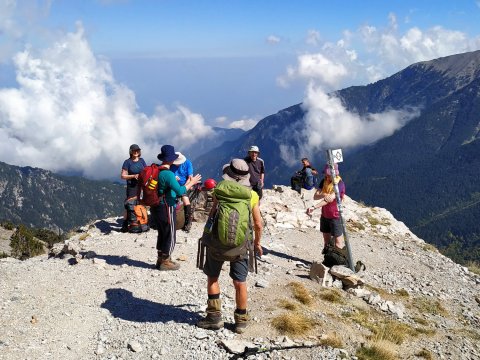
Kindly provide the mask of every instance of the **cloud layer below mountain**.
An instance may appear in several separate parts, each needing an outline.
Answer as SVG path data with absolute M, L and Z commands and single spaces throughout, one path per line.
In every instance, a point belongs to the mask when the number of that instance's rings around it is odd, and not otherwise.
M 181 105 L 172 110 L 159 105 L 153 115 L 148 116 L 138 111 L 134 93 L 125 86 L 115 81 L 109 64 L 106 60 L 95 56 L 85 38 L 83 29 L 80 24 L 76 32 L 66 34 L 51 46 L 38 52 L 29 47 L 15 55 L 14 60 L 17 76 L 18 88 L 0 89 L 0 148 L 1 160 L 11 164 L 36 166 L 56 171 L 73 171 L 91 178 L 107 178 L 120 172 L 119 166 L 128 155 L 128 146 L 132 143 L 139 143 L 146 154 L 157 154 L 161 145 L 167 142 L 177 144 L 191 144 L 197 139 L 210 135 L 213 129 L 206 125 L 202 116 Z

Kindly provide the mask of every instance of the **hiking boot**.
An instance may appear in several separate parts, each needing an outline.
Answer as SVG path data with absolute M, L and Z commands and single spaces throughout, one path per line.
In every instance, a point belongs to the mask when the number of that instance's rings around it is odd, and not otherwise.
M 217 330 L 223 328 L 224 324 L 221 313 L 221 299 L 209 299 L 207 302 L 206 317 L 197 322 L 196 326 L 204 329 Z
M 180 266 L 181 265 L 171 260 L 170 256 L 162 254 L 162 256 L 157 259 L 157 265 L 159 270 L 162 271 L 175 270 L 179 270 Z
M 234 331 L 239 334 L 242 334 L 245 330 L 247 327 L 249 319 L 249 317 L 248 313 L 246 314 L 239 314 L 235 312 L 234 314 L 235 326 Z

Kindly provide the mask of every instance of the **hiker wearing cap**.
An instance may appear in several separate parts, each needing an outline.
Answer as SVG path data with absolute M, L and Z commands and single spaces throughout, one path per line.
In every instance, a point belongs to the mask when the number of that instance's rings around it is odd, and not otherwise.
M 184 185 L 180 185 L 175 177 L 174 173 L 169 168 L 179 156 L 172 145 L 163 145 L 157 157 L 162 163 L 162 166 L 169 169 L 160 171 L 158 177 L 158 191 L 160 198 L 160 202 L 158 206 L 151 206 L 151 212 L 156 223 L 158 232 L 156 249 L 158 254 L 156 268 L 160 270 L 178 270 L 180 265 L 171 260 L 171 255 L 174 249 L 176 242 L 176 230 L 175 226 L 176 220 L 176 198 L 185 194 L 191 187 L 200 182 L 201 176 L 198 174 L 187 179 Z
M 332 179 L 330 167 L 327 163 L 323 170 L 324 178 L 320 183 L 318 188 L 314 196 L 314 200 L 319 200 L 318 203 L 307 209 L 307 214 L 311 215 L 315 209 L 321 207 L 320 230 L 323 235 L 323 240 L 324 248 L 321 253 L 325 255 L 324 261 L 324 265 L 330 267 L 334 265 L 342 265 L 346 264 L 347 255 L 343 233 L 343 228 L 335 196 L 333 180 L 337 184 L 341 199 L 343 199 L 345 192 L 345 185 L 339 174 L 338 166 L 335 162 L 334 166 L 335 172 L 335 179 Z M 333 264 L 330 254 L 332 250 L 336 259 Z M 333 237 L 334 243 L 330 243 Z
M 141 150 L 138 144 L 132 144 L 129 149 L 129 158 L 124 161 L 122 166 L 121 175 L 121 179 L 126 180 L 126 194 L 125 207 L 127 207 L 127 202 L 135 200 L 137 195 L 138 177 L 143 168 L 147 165 L 142 157 L 141 159 Z M 122 231 L 127 232 L 127 215 L 125 211 L 124 216 L 124 221 L 122 227 Z
M 264 185 L 265 168 L 263 159 L 258 157 L 260 151 L 258 147 L 254 145 L 249 148 L 248 155 L 244 159 L 247 164 L 248 164 L 250 177 L 250 185 L 254 191 L 258 194 L 260 200 L 262 198 L 263 194 L 262 190 Z
M 190 160 L 185 157 L 181 152 L 175 152 L 179 157 L 175 160 L 170 168 L 173 173 L 174 173 L 176 178 L 180 185 L 184 185 L 193 175 L 193 166 Z M 189 196 L 186 194 L 181 197 L 183 204 L 184 213 L 185 221 L 184 225 L 182 229 L 186 232 L 190 231 L 192 220 L 192 214 L 190 201 Z
M 203 328 L 217 330 L 225 326 L 222 318 L 219 279 L 220 272 L 225 261 L 230 262 L 230 277 L 232 278 L 235 291 L 236 308 L 234 312 L 235 332 L 243 333 L 246 329 L 249 318 L 247 311 L 247 289 L 246 280 L 249 269 L 253 268 L 249 261 L 254 258 L 252 251 L 250 259 L 248 249 L 251 249 L 252 230 L 251 226 L 253 217 L 253 250 L 260 257 L 263 253 L 260 243 L 263 225 L 259 207 L 259 197 L 257 193 L 250 189 L 249 172 L 248 164 L 243 159 L 233 159 L 229 164 L 223 165 L 223 180 L 217 184 L 213 192 L 214 203 L 206 227 L 206 233 L 210 235 L 206 244 L 206 258 L 203 270 L 207 277 L 207 292 L 208 296 L 206 313 L 206 317 L 198 322 L 197 326 Z M 228 237 L 227 242 L 238 239 L 242 240 L 237 244 L 226 248 L 219 239 L 221 233 Z M 237 225 L 231 222 L 232 217 L 237 220 Z M 230 210 L 230 215 L 223 215 Z M 233 238 L 229 237 L 233 232 Z

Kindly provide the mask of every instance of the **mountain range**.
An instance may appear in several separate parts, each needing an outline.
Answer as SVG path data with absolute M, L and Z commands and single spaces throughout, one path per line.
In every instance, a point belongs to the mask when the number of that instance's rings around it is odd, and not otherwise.
M 460 261 L 480 260 L 480 225 L 477 220 L 480 215 L 480 160 L 479 121 L 480 97 L 480 50 L 414 64 L 387 78 L 365 86 L 354 86 L 334 92 L 349 111 L 361 116 L 371 113 L 380 113 L 387 110 L 400 110 L 408 107 L 418 109 L 419 115 L 391 135 L 371 145 L 344 150 L 344 162 L 341 166 L 342 175 L 347 185 L 347 192 L 356 200 L 387 208 L 399 219 L 403 221 L 417 234 L 426 240 L 439 246 L 444 252 Z M 265 118 L 254 128 L 233 141 L 227 142 L 198 158 L 195 164 L 201 173 L 209 176 L 220 177 L 221 166 L 233 157 L 244 157 L 249 146 L 254 144 L 260 147 L 262 157 L 266 164 L 266 187 L 276 184 L 288 184 L 291 174 L 300 168 L 300 160 L 296 167 L 285 162 L 285 148 L 291 149 L 293 154 L 300 153 L 302 139 L 292 136 L 305 127 L 305 110 L 302 104 L 297 104 Z M 321 166 L 325 161 L 324 152 L 310 155 L 312 162 Z
M 31 227 L 46 228 L 59 232 L 65 232 L 100 217 L 122 214 L 123 209 L 123 203 L 125 196 L 125 186 L 106 181 L 96 181 L 74 176 L 62 176 L 49 171 L 37 168 L 15 166 L 0 162 L 0 220 L 7 220 L 17 224 L 21 223 Z
M 392 134 L 370 145 L 344 149 L 344 162 L 339 166 L 350 197 L 367 204 L 386 208 L 422 238 L 438 246 L 445 254 L 460 262 L 480 261 L 480 188 L 478 180 L 480 176 L 480 119 L 480 50 L 414 64 L 387 78 L 365 86 L 354 86 L 337 91 L 332 94 L 339 98 L 346 109 L 360 116 L 392 110 L 416 108 L 418 115 Z M 28 167 L 21 168 L 0 163 L 0 219 L 33 226 L 65 231 L 83 224 L 90 220 L 121 213 L 124 194 L 123 186 L 105 181 L 101 182 L 74 177 L 61 176 L 44 170 Z M 294 134 L 303 134 L 306 110 L 302 104 L 296 104 L 264 118 L 252 129 L 246 132 L 240 130 L 215 128 L 211 140 L 201 143 L 193 156 L 195 172 L 200 172 L 204 179 L 211 177 L 220 179 L 222 165 L 234 157 L 245 157 L 250 145 L 258 145 L 266 165 L 266 188 L 276 184 L 289 184 L 290 175 L 300 168 L 300 157 L 308 155 L 315 167 L 320 168 L 325 161 L 324 150 L 311 154 L 301 154 L 306 139 Z M 221 144 L 212 149 L 212 144 Z

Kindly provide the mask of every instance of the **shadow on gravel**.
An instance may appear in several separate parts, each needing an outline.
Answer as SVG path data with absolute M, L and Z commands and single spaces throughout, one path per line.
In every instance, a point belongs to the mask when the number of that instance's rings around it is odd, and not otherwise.
M 137 267 L 142 268 L 148 268 L 152 269 L 154 268 L 154 264 L 145 263 L 145 262 L 137 260 L 131 259 L 127 256 L 102 255 L 100 255 L 96 254 L 95 257 L 100 259 L 104 259 L 105 260 L 107 264 L 111 265 L 120 266 L 125 264 L 125 265 Z
M 303 263 L 304 264 L 310 266 L 311 264 L 311 262 L 297 257 L 280 252 L 274 250 L 266 249 L 268 248 L 263 248 L 265 256 L 266 255 L 272 255 L 283 258 L 285 259 Z
M 179 323 L 184 323 L 194 325 L 200 318 L 198 313 L 180 308 L 183 306 L 188 306 L 188 304 L 175 306 L 152 302 L 152 301 L 134 297 L 131 291 L 119 288 L 106 289 L 106 301 L 100 306 L 110 311 L 113 317 L 129 321 L 138 322 L 160 322 L 165 323 L 171 321 Z
M 112 231 L 120 231 L 123 221 L 122 217 L 116 220 L 118 221 L 112 222 L 108 222 L 104 220 L 98 221 L 95 223 L 95 227 L 99 229 L 103 234 L 108 234 Z

